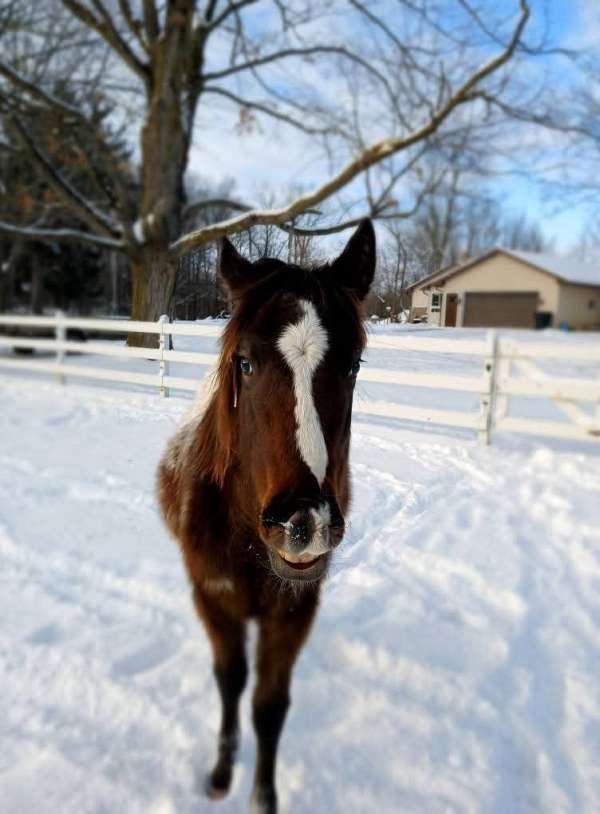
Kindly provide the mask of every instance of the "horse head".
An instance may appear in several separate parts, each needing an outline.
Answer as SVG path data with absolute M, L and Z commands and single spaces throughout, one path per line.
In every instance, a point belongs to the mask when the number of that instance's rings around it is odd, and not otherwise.
M 366 339 L 361 305 L 371 285 L 375 268 L 375 237 L 371 221 L 363 220 L 340 256 L 331 263 L 308 270 L 270 258 L 251 262 L 241 256 L 226 238 L 221 245 L 219 269 L 234 302 L 232 316 L 224 332 L 219 371 L 219 390 L 214 406 L 218 411 L 216 431 L 223 444 L 215 471 L 216 479 L 229 482 L 244 521 L 265 545 L 272 571 L 282 579 L 298 582 L 312 582 L 325 574 L 332 552 L 344 536 L 344 520 L 350 501 L 348 460 L 353 392 Z

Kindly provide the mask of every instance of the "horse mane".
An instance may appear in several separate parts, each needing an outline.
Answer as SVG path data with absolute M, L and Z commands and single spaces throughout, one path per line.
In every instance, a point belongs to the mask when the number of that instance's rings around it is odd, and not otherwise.
M 215 373 L 214 391 L 198 427 L 194 446 L 195 462 L 199 470 L 222 488 L 227 473 L 231 466 L 234 454 L 237 429 L 235 414 L 236 393 L 238 384 L 235 355 L 239 339 L 239 331 L 232 318 L 226 327 L 223 335 L 221 352 Z

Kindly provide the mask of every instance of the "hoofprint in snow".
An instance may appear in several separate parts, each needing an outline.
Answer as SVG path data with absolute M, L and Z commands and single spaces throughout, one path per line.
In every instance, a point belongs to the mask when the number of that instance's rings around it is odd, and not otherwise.
M 418 435 L 357 419 L 354 424 L 352 455 L 355 499 L 346 540 L 338 550 L 314 631 L 295 669 L 292 706 L 280 749 L 279 786 L 283 812 L 349 814 L 596 812 L 600 810 L 599 637 L 600 456 L 505 438 L 489 448 L 439 435 Z M 254 744 L 246 692 L 241 753 L 230 798 L 215 805 L 203 800 L 197 782 L 212 760 L 219 712 L 208 644 L 194 614 L 177 549 L 160 523 L 153 495 L 154 472 L 160 453 L 189 402 L 73 385 L 61 390 L 54 385 L 6 375 L 0 389 L 0 699 L 0 811 L 15 814 L 117 814 L 182 814 L 243 811 L 249 794 Z

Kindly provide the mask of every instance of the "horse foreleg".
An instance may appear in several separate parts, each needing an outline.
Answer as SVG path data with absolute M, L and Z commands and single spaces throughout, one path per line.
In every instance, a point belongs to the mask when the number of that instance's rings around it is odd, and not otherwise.
M 207 795 L 212 799 L 221 799 L 229 791 L 238 744 L 239 732 L 239 701 L 245 686 L 248 672 L 245 651 L 245 623 L 227 614 L 214 599 L 197 589 L 194 594 L 195 603 L 199 614 L 206 628 L 212 646 L 214 659 L 214 673 L 221 700 L 221 723 L 219 735 L 217 760 L 212 770 L 206 777 L 204 786 Z
M 290 702 L 290 685 L 293 666 L 308 633 L 316 609 L 317 597 L 315 592 L 314 596 L 308 595 L 301 607 L 290 610 L 280 616 L 270 616 L 259 620 L 259 635 L 257 661 L 257 683 L 253 698 L 253 722 L 257 739 L 257 757 L 251 802 L 251 814 L 277 814 L 277 797 L 275 783 L 276 760 L 279 740 Z

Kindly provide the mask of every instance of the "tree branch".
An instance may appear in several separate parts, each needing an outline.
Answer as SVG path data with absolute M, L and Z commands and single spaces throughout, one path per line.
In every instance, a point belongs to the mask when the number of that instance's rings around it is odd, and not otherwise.
M 192 217 L 200 211 L 211 207 L 218 208 L 227 208 L 232 210 L 241 212 L 250 211 L 252 207 L 241 202 L 226 198 L 210 198 L 189 204 L 185 208 L 183 214 L 184 218 Z
M 411 48 L 407 47 L 394 33 L 384 21 L 382 20 L 362 3 L 357 0 L 349 0 L 350 4 L 355 8 L 375 26 L 384 32 L 384 33 L 391 41 L 403 59 L 408 59 L 413 67 L 415 63 L 411 53 Z
M 24 147 L 48 182 L 71 210 L 86 223 L 106 237 L 112 238 L 119 235 L 119 230 L 116 224 L 104 213 L 99 210 L 84 198 L 52 165 L 48 159 L 33 142 L 21 122 L 12 115 L 9 120 L 20 143 Z
M 123 39 L 115 27 L 110 15 L 104 6 L 97 0 L 92 0 L 94 6 L 102 19 L 98 18 L 77 0 L 61 0 L 62 4 L 87 27 L 96 31 L 132 71 L 141 78 L 146 86 L 149 84 L 150 75 L 148 66 L 139 59 Z
M 559 47 L 553 47 L 547 48 L 542 45 L 530 47 L 524 43 L 520 43 L 520 51 L 529 55 L 540 56 L 559 55 L 572 58 L 578 56 L 578 51 L 574 49 Z M 466 0 L 456 0 L 459 4 L 474 21 L 481 30 L 490 40 L 498 45 L 502 45 L 502 41 L 495 31 L 490 28 L 485 22 L 480 13 Z
M 77 108 L 44 91 L 40 86 L 33 83 L 4 63 L 0 61 L 0 74 L 6 78 L 14 85 L 24 91 L 31 96 L 39 100 L 49 107 L 57 110 L 67 116 L 75 117 L 79 120 L 86 121 L 84 114 Z
M 328 111 L 313 102 L 309 104 L 300 102 L 295 99 L 291 99 L 287 97 L 276 88 L 266 82 L 256 69 L 251 69 L 253 78 L 269 97 L 278 101 L 295 111 L 297 115 L 305 117 L 312 114 L 317 114 L 323 118 L 327 117 Z M 351 141 L 352 137 L 349 131 L 345 131 L 338 121 L 332 121 L 327 132 L 333 134 L 334 132 Z
M 310 135 L 320 135 L 331 134 L 333 130 L 331 127 L 313 127 L 285 113 L 279 111 L 261 102 L 246 99 L 226 89 L 212 86 L 206 86 L 202 89 L 204 94 L 210 93 L 222 96 L 228 99 L 243 108 L 259 111 L 271 117 L 288 124 Z
M 220 27 L 230 15 L 238 13 L 243 7 L 254 4 L 259 0 L 238 0 L 238 2 L 228 3 L 228 7 L 221 12 L 218 16 L 211 20 L 209 24 L 204 27 L 205 31 L 210 32 Z
M 306 228 L 298 227 L 288 224 L 277 224 L 278 228 L 287 233 L 296 234 L 300 236 L 322 236 L 334 234 L 357 225 L 366 218 L 373 220 L 401 220 L 409 218 L 416 214 L 425 198 L 437 188 L 441 180 L 441 176 L 421 189 L 412 207 L 406 210 L 389 212 L 390 204 L 381 196 L 375 204 L 371 206 L 368 212 L 358 217 L 344 221 L 336 225 L 325 227 Z M 302 214 L 308 214 L 307 210 Z M 320 214 L 317 210 L 316 214 Z
M 117 191 L 120 208 L 125 212 L 127 192 L 121 176 L 121 171 L 112 152 L 111 148 L 104 138 L 101 128 L 90 120 L 82 110 L 45 91 L 38 85 L 27 79 L 4 63 L 0 61 L 0 76 L 4 76 L 16 87 L 21 89 L 28 95 L 50 109 L 62 114 L 65 124 L 69 126 L 74 118 L 92 137 L 98 148 L 103 159 L 108 164 L 112 181 Z
M 596 129 L 585 125 L 562 121 L 553 117 L 551 112 L 538 113 L 503 102 L 499 99 L 483 91 L 476 91 L 472 94 L 472 98 L 480 98 L 488 104 L 496 107 L 505 115 L 522 122 L 538 125 L 547 129 L 568 134 L 579 135 L 594 141 L 599 139 L 600 131 L 597 118 L 595 119 Z
M 325 236 L 338 233 L 349 228 L 355 227 L 367 217 L 373 218 L 369 213 L 364 215 L 344 221 L 336 225 L 325 227 L 306 228 L 298 227 L 288 224 L 278 224 L 277 227 L 287 234 L 297 235 L 302 237 L 321 236 Z
M 424 125 L 403 138 L 388 138 L 376 143 L 364 150 L 338 173 L 312 192 L 304 194 L 281 209 L 251 211 L 230 219 L 198 229 L 182 237 L 171 245 L 171 251 L 176 255 L 184 254 L 208 242 L 249 228 L 255 225 L 279 225 L 287 223 L 310 207 L 314 207 L 344 187 L 365 170 L 387 158 L 406 150 L 433 135 L 455 109 L 471 101 L 473 91 L 479 83 L 508 62 L 514 53 L 530 14 L 527 0 L 520 0 L 520 16 L 508 45 L 502 51 L 469 76 L 457 90 L 438 108 Z
M 129 0 L 118 0 L 119 8 L 128 28 L 142 48 L 146 51 L 149 49 L 144 39 L 142 32 L 142 23 L 134 17 Z
M 54 242 L 71 242 L 76 243 L 85 242 L 103 249 L 119 251 L 124 251 L 124 244 L 120 241 L 99 236 L 94 234 L 73 229 L 50 229 L 34 227 L 23 227 L 0 221 L 0 233 L 31 241 Z
M 238 64 L 225 69 L 204 74 L 203 81 L 209 82 L 221 79 L 246 70 L 259 67 L 281 59 L 297 56 L 309 56 L 317 54 L 330 54 L 341 56 L 354 62 L 373 75 L 385 86 L 389 94 L 394 95 L 387 79 L 369 62 L 346 48 L 342 46 L 315 45 L 315 46 L 283 49 L 279 51 Z
M 205 209 L 213 207 L 216 208 L 226 208 L 234 211 L 247 212 L 254 210 L 252 206 L 229 198 L 210 198 L 195 202 L 186 206 L 183 213 L 184 219 L 192 217 L 199 212 Z M 311 209 L 303 211 L 303 214 L 312 214 L 319 215 L 322 213 L 318 210 Z
M 143 8 L 144 24 L 149 43 L 152 46 L 158 37 L 160 30 L 158 17 L 155 0 L 143 0 Z

